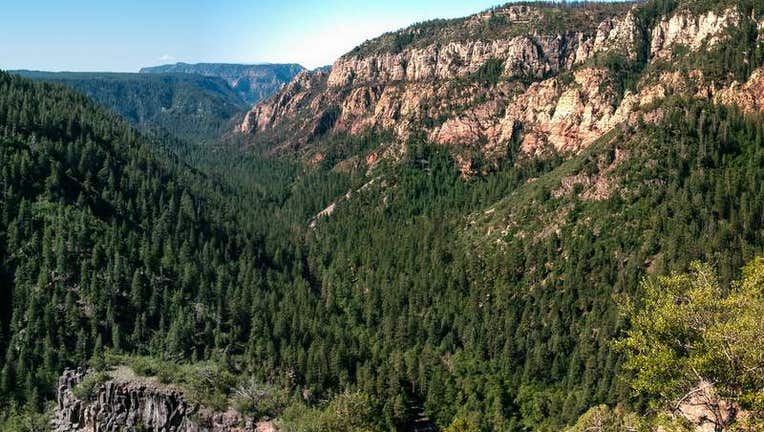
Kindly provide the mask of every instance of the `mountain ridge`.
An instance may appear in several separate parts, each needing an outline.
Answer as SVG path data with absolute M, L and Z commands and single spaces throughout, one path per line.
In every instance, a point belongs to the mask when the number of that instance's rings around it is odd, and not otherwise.
M 62 84 L 81 92 L 101 105 L 121 115 L 144 132 L 155 128 L 193 142 L 199 139 L 215 139 L 222 135 L 230 125 L 246 108 L 247 104 L 222 78 L 177 73 L 173 74 L 103 73 L 93 72 L 51 72 L 18 70 L 11 73 L 36 80 Z
M 177 63 L 171 64 L 141 68 L 139 73 L 143 74 L 160 73 L 184 73 L 218 77 L 224 79 L 239 95 L 242 99 L 251 104 L 255 103 L 269 96 L 277 91 L 284 85 L 290 81 L 300 72 L 307 70 L 302 66 L 295 63 L 285 64 L 273 63 L 251 64 L 219 63 Z
M 436 26 L 435 36 L 426 33 L 417 46 L 416 39 L 390 52 L 388 40 L 416 31 L 417 25 L 374 39 L 338 58 L 329 73 L 302 73 L 273 97 L 253 106 L 238 129 L 253 141 L 271 141 L 274 148 L 301 148 L 303 152 L 315 153 L 307 143 L 328 132 L 360 134 L 369 129 L 393 130 L 399 142 L 423 134 L 429 141 L 448 146 L 463 160 L 465 173 L 481 170 L 475 152 L 491 166 L 506 155 L 508 141 L 521 139 L 524 154 L 541 154 L 577 152 L 620 123 L 637 121 L 652 102 L 661 99 L 669 89 L 683 82 L 698 88 L 693 94 L 704 93 L 729 101 L 729 94 L 743 87 L 755 93 L 761 85 L 751 66 L 733 78 L 712 76 L 689 64 L 709 52 L 717 58 L 731 57 L 728 41 L 747 41 L 750 26 L 755 34 L 763 21 L 750 6 L 729 4 L 718 10 L 700 7 L 698 1 L 664 6 L 648 3 L 508 5 Z M 528 22 L 541 22 L 551 14 L 561 22 L 582 21 L 575 31 L 547 32 L 529 29 Z M 470 38 L 489 25 L 500 16 L 508 39 Z M 689 78 L 680 77 L 682 70 L 674 70 L 669 62 L 688 63 Z M 465 34 L 450 42 L 437 40 L 438 33 Z M 741 46 L 734 55 L 759 55 L 757 50 Z M 759 64 L 756 59 L 736 59 L 741 66 Z

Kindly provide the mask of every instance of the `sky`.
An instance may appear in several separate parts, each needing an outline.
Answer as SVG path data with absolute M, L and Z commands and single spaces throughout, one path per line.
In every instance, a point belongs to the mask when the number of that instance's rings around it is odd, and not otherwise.
M 497 0 L 238 0 L 4 0 L 0 20 L 0 70 L 24 69 L 58 71 L 99 71 L 136 72 L 142 67 L 176 62 L 277 63 L 299 63 L 309 68 L 330 64 L 341 55 L 369 38 L 427 19 L 462 17 L 497 5 Z

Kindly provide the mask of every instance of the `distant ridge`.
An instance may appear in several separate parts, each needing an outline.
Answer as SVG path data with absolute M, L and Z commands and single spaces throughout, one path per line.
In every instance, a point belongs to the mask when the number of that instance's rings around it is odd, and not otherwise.
M 222 78 L 236 91 L 243 100 L 250 104 L 254 104 L 274 94 L 299 73 L 306 70 L 303 66 L 296 64 L 245 64 L 203 63 L 191 64 L 185 63 L 178 63 L 142 68 L 139 72 L 144 74 L 161 73 L 182 73 L 216 77 Z
M 140 129 L 145 130 L 158 127 L 181 138 L 190 140 L 217 137 L 233 118 L 246 109 L 248 105 L 224 79 L 218 77 L 179 73 L 159 74 L 86 72 L 53 72 L 18 70 L 11 73 L 36 80 L 63 84 L 84 94 L 99 104 L 118 113 Z

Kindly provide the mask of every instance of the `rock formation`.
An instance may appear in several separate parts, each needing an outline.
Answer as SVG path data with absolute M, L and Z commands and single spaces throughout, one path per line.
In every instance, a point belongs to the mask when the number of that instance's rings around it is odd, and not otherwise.
M 126 430 L 140 430 L 160 432 L 260 432 L 273 427 L 268 423 L 256 424 L 233 410 L 223 413 L 212 412 L 188 401 L 179 390 L 145 380 L 134 382 L 112 379 L 95 387 L 93 396 L 87 400 L 77 399 L 72 390 L 83 381 L 88 373 L 82 369 L 66 370 L 60 378 L 57 393 L 57 405 L 52 427 L 55 432 L 114 432 Z
M 583 20 L 584 25 L 555 32 L 545 31 L 538 24 L 551 6 L 510 6 L 440 26 L 432 38 L 419 37 L 428 28 L 415 27 L 368 42 L 337 60 L 330 71 L 303 72 L 275 96 L 253 107 L 240 127 L 240 131 L 273 143 L 273 151 L 301 147 L 328 131 L 358 134 L 370 129 L 392 130 L 400 141 L 422 133 L 432 142 L 450 146 L 459 154 L 465 149 L 477 149 L 490 158 L 506 155 L 508 142 L 515 140 L 525 154 L 564 153 L 580 151 L 619 124 L 636 122 L 639 117 L 656 120 L 661 114 L 643 110 L 684 85 L 695 96 L 758 107 L 758 81 L 723 87 L 705 83 L 699 71 L 645 74 L 631 91 L 625 89 L 619 77 L 601 64 L 611 54 L 633 62 L 645 51 L 648 63 L 667 62 L 680 45 L 691 52 L 709 49 L 723 42 L 729 27 L 738 25 L 743 17 L 736 9 L 695 14 L 684 8 L 650 22 L 640 22 L 635 6 L 613 12 L 598 23 Z M 477 27 L 499 16 L 507 29 L 499 38 L 470 38 Z M 499 79 L 492 83 L 479 81 L 482 72 L 499 65 Z M 409 35 L 415 42 L 398 50 L 388 47 L 391 40 Z M 465 34 L 463 39 L 452 34 Z
M 694 15 L 687 11 L 681 11 L 670 17 L 664 17 L 655 27 L 652 31 L 652 37 L 650 47 L 651 57 L 655 59 L 665 59 L 670 57 L 675 46 L 683 45 L 692 50 L 698 50 L 705 44 L 707 48 L 711 47 L 723 41 L 725 30 L 731 26 L 735 26 L 740 23 L 741 17 L 738 11 L 734 9 L 728 9 L 718 14 L 714 10 L 700 15 Z

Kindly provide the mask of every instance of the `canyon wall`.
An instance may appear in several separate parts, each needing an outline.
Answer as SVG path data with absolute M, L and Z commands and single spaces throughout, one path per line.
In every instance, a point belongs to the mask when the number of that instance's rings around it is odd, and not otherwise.
M 677 89 L 678 84 L 693 89 L 691 94 L 722 100 L 746 101 L 746 96 L 726 94 L 724 88 L 704 81 L 700 71 L 677 71 L 642 76 L 634 91 L 627 90 L 615 75 L 598 60 L 613 53 L 628 62 L 642 61 L 649 63 L 667 62 L 680 46 L 692 52 L 711 48 L 725 41 L 727 29 L 740 23 L 743 16 L 735 9 L 697 14 L 682 10 L 648 23 L 641 22 L 635 6 L 623 14 L 606 18 L 587 31 L 577 31 L 574 27 L 558 33 L 545 33 L 541 28 L 504 39 L 484 40 L 436 41 L 426 46 L 414 45 L 397 52 L 365 49 L 352 51 L 336 61 L 329 73 L 323 71 L 303 73 L 273 97 L 253 107 L 239 128 L 241 132 L 272 143 L 274 152 L 289 148 L 299 148 L 328 132 L 361 133 L 370 129 L 391 130 L 401 143 L 416 133 L 432 142 L 450 146 L 457 151 L 477 149 L 485 155 L 500 157 L 507 153 L 507 143 L 514 140 L 525 154 L 578 152 L 618 125 L 637 122 L 646 107 Z M 531 22 L 544 12 L 543 7 L 511 6 L 493 13 L 503 13 L 507 27 Z M 492 66 L 500 77 L 494 82 L 481 82 L 479 76 Z M 466 27 L 475 21 L 490 19 L 489 13 L 482 13 L 452 25 Z M 733 83 L 735 89 L 750 87 L 750 83 Z M 660 113 L 648 113 L 647 119 L 660 118 Z

